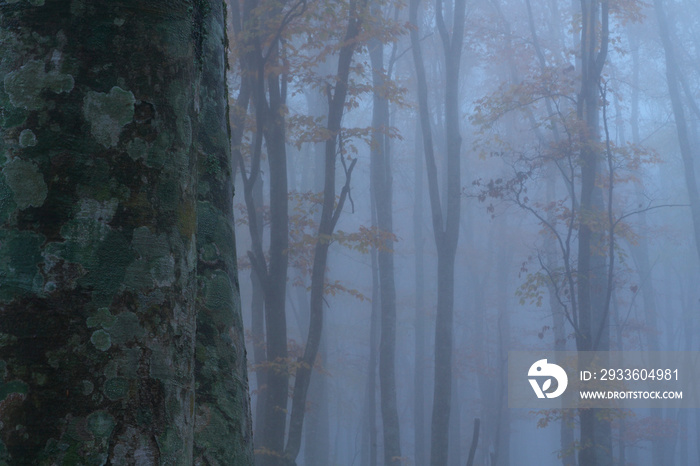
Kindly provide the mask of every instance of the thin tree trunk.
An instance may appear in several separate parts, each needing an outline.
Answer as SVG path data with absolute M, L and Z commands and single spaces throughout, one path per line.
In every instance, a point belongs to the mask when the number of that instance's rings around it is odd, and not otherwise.
M 287 462 L 293 464 L 299 452 L 310 376 L 317 356 L 323 325 L 323 311 L 325 284 L 325 274 L 330 240 L 349 192 L 351 175 L 356 159 L 352 162 L 346 172 L 346 182 L 342 189 L 336 206 L 336 168 L 338 141 L 341 136 L 341 124 L 348 88 L 348 81 L 352 59 L 355 49 L 355 41 L 361 30 L 361 19 L 366 13 L 367 0 L 351 0 L 349 7 L 349 21 L 339 56 L 336 83 L 330 99 L 327 125 L 326 129 L 331 136 L 325 142 L 325 169 L 323 202 L 311 275 L 310 321 L 308 337 L 303 355 L 299 362 L 294 385 L 289 432 L 284 456 Z
M 304 437 L 305 444 L 304 458 L 306 466 L 317 466 L 330 464 L 330 435 L 328 383 L 326 374 L 317 371 L 312 373 L 309 390 L 310 399 Z M 327 351 L 326 346 L 326 338 L 324 334 L 319 350 L 319 355 L 322 361 L 326 360 Z
M 446 215 L 443 215 L 429 117 L 427 102 L 427 86 L 420 42 L 417 29 L 411 29 L 411 43 L 418 84 L 419 111 L 424 144 L 434 235 L 438 256 L 437 276 L 438 292 L 435 337 L 435 371 L 431 437 L 431 466 L 446 466 L 449 441 L 448 433 L 452 384 L 452 338 L 454 291 L 454 263 L 458 239 L 461 201 L 460 170 L 461 137 L 459 131 L 459 104 L 458 83 L 464 28 L 466 5 L 464 0 L 455 0 L 452 31 L 450 36 L 442 17 L 442 3 L 437 1 L 437 20 L 446 60 L 445 99 L 446 144 L 447 148 L 447 181 L 445 205 Z M 418 0 L 412 0 L 410 4 L 410 21 L 417 27 Z
M 286 309 L 286 294 L 288 259 L 287 253 L 289 241 L 288 198 L 284 111 L 284 97 L 280 92 L 280 77 L 272 73 L 268 78 L 269 109 L 263 110 L 269 113 L 265 117 L 265 136 L 269 166 L 270 182 L 270 225 L 269 266 L 264 280 L 265 302 L 266 347 L 268 361 L 266 377 L 267 381 L 263 446 L 274 453 L 265 458 L 263 464 L 282 465 L 281 457 L 284 447 L 284 440 L 286 425 L 289 384 Z
M 417 124 L 415 136 L 415 153 L 414 176 L 415 193 L 413 215 L 413 231 L 415 255 L 415 306 L 414 329 L 415 333 L 414 368 L 414 464 L 421 465 L 426 463 L 425 426 L 425 360 L 426 356 L 425 333 L 426 318 L 425 320 L 424 251 L 423 218 L 424 173 L 422 169 L 421 136 L 419 124 Z
M 665 53 L 667 83 L 673 111 L 680 150 L 684 168 L 685 178 L 694 230 L 694 236 L 697 254 L 700 258 L 700 195 L 697 184 L 694 156 L 690 140 L 684 106 L 679 83 L 681 72 L 677 63 L 671 34 L 663 4 L 663 0 L 654 0 L 654 4 L 662 42 Z
M 459 395 L 460 391 L 459 384 L 459 379 L 453 372 L 453 385 L 451 405 L 452 412 L 450 417 L 449 438 L 448 465 L 461 466 L 461 442 L 462 438 L 460 412 L 461 413 Z
M 240 19 L 234 18 L 234 24 L 248 51 L 240 58 L 244 75 L 243 79 L 250 88 L 255 111 L 256 126 L 249 170 L 240 151 L 235 152 L 242 175 L 252 249 L 248 255 L 264 293 L 265 349 L 266 362 L 259 369 L 265 372 L 264 408 L 262 412 L 262 424 L 259 429 L 257 462 L 263 465 L 273 466 L 282 464 L 289 384 L 287 345 L 286 298 L 289 230 L 287 191 L 287 165 L 284 116 L 286 80 L 278 71 L 269 71 L 268 66 L 276 70 L 279 64 L 279 37 L 267 45 L 267 51 L 263 52 L 266 37 L 272 33 L 259 25 L 266 19 L 280 16 L 280 9 L 267 11 L 260 17 L 257 0 L 250 0 L 243 3 L 242 12 L 233 7 Z M 266 140 L 270 182 L 270 238 L 268 259 L 263 248 L 260 214 L 256 208 L 254 190 L 261 173 L 262 148 L 263 138 Z M 255 321 L 257 331 L 260 323 Z
M 586 125 L 582 136 L 580 213 L 583 218 L 599 215 L 604 211 L 602 193 L 596 182 L 600 160 L 596 143 L 600 141 L 599 128 L 599 87 L 601 73 L 607 57 L 608 37 L 608 0 L 600 4 L 595 0 L 581 0 L 582 27 L 581 32 L 581 89 L 578 100 L 577 116 Z M 609 304 L 601 299 L 606 295 L 605 258 L 593 251 L 602 246 L 603 234 L 593 228 L 591 222 L 582 220 L 579 227 L 578 250 L 578 282 L 579 328 L 577 335 L 577 350 L 582 351 L 600 350 L 605 351 L 609 349 Z M 610 422 L 599 416 L 599 410 L 582 408 L 579 412 L 580 417 L 581 445 L 579 452 L 579 465 L 604 466 L 610 464 L 612 457 L 612 445 L 610 429 Z
M 378 262 L 376 248 L 373 244 L 371 251 L 372 283 L 372 301 L 370 331 L 370 345 L 369 352 L 367 390 L 367 402 L 366 425 L 368 445 L 367 447 L 368 460 L 366 464 L 373 466 L 377 465 L 378 448 L 377 415 L 376 401 L 377 371 L 377 366 L 379 342 L 380 312 L 381 305 L 380 298 Z M 372 227 L 376 226 L 376 207 L 372 204 Z M 373 187 L 370 183 L 370 189 L 373 193 Z
M 256 440 L 262 438 L 262 429 L 264 425 L 265 413 L 264 415 L 267 383 L 265 366 L 267 362 L 265 338 L 264 307 L 264 290 L 256 271 L 251 268 L 250 277 L 252 286 L 251 307 L 251 328 L 254 370 L 256 376 L 257 388 L 255 399 L 255 412 L 254 431 Z M 263 227 L 262 222 L 262 208 L 263 198 L 262 180 L 259 176 L 253 191 L 253 199 L 257 212 L 259 241 L 262 242 Z
M 393 240 L 387 237 L 377 252 L 380 289 L 381 321 L 379 357 L 379 373 L 384 446 L 384 465 L 400 464 L 401 459 L 400 434 L 396 394 L 395 364 L 396 328 L 396 295 L 394 271 Z M 373 188 L 373 201 L 376 208 L 377 224 L 378 230 L 383 234 L 393 234 L 392 193 L 392 182 L 390 148 L 390 143 L 387 133 L 389 126 L 389 108 L 387 99 L 379 94 L 385 85 L 384 74 L 383 44 L 376 38 L 369 41 L 369 48 L 372 70 L 372 80 L 375 91 L 373 95 L 372 135 L 370 146 L 370 155 L 371 181 Z M 381 10 L 374 4 L 371 9 L 373 15 L 381 15 Z

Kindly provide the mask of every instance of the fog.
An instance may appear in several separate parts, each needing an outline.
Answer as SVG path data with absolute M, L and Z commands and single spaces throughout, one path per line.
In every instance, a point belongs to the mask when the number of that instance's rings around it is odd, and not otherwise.
M 698 351 L 700 200 L 697 183 L 700 64 L 700 4 L 689 1 L 608 1 L 452 0 L 395 2 L 251 1 L 229 4 L 229 84 L 236 192 L 234 200 L 241 300 L 246 336 L 256 464 L 339 465 L 699 465 L 700 410 L 685 408 L 531 410 L 508 408 L 508 351 Z

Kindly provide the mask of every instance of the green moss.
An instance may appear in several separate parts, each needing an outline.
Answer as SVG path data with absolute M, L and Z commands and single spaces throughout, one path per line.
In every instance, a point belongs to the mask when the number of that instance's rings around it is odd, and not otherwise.
M 91 219 L 74 219 L 65 223 L 61 228 L 60 233 L 65 241 L 48 244 L 45 249 L 46 253 L 54 255 L 69 262 L 81 264 L 87 271 L 96 266 L 95 251 L 101 241 L 106 237 L 109 230 L 109 226 Z
M 170 252 L 167 236 L 163 234 L 158 235 L 151 233 L 148 227 L 140 227 L 135 229 L 133 233 L 132 246 L 141 257 L 148 260 L 165 256 L 169 254 Z
M 181 203 L 178 207 L 177 214 L 179 231 L 183 238 L 189 240 L 196 231 L 196 213 L 194 207 L 191 203 Z
M 42 205 L 46 199 L 48 193 L 48 189 L 43 176 L 35 163 L 16 158 L 5 165 L 3 169 L 7 184 L 13 192 L 14 200 L 19 209 L 25 209 L 31 206 L 38 207 Z
M 5 444 L 0 439 L 0 466 L 9 466 L 10 463 L 7 461 L 11 458 L 9 458 L 9 453 Z
M 139 425 L 146 425 L 144 426 L 150 425 L 153 421 L 153 415 L 151 411 L 144 407 L 137 411 L 136 416 L 136 420 Z
M 113 401 L 126 397 L 129 391 L 129 382 L 126 378 L 120 377 L 114 377 L 116 378 L 111 378 L 106 381 L 103 388 L 103 391 L 108 398 Z
M 14 380 L 0 385 L 0 402 L 6 399 L 9 394 L 16 393 L 25 394 L 28 392 L 29 386 L 24 382 L 20 380 Z
M 143 259 L 138 259 L 129 265 L 126 271 L 123 284 L 127 289 L 138 290 L 147 290 L 153 287 L 153 279 L 150 270 L 148 261 Z
M 103 330 L 96 330 L 92 335 L 90 340 L 97 349 L 101 351 L 107 351 L 111 346 L 111 335 Z
M 219 253 L 216 247 L 213 243 L 209 243 L 204 246 L 201 251 L 202 260 L 208 262 L 212 262 L 216 261 L 219 257 Z
M 229 326 L 233 324 L 233 290 L 229 276 L 223 272 L 217 271 L 213 276 L 207 279 L 205 283 L 205 305 L 211 312 L 211 314 L 217 324 L 221 324 Z
M 86 396 L 90 395 L 93 391 L 94 389 L 94 385 L 91 381 L 87 380 L 83 380 L 81 383 L 80 390 L 81 393 Z
M 119 374 L 128 378 L 134 378 L 138 377 L 139 362 L 141 357 L 141 349 L 137 347 L 132 348 L 123 348 L 120 356 L 118 357 L 117 362 L 119 369 Z
M 170 255 L 154 260 L 150 270 L 154 281 L 157 286 L 166 287 L 172 285 L 175 281 L 175 265 L 174 258 Z
M 195 357 L 196 361 L 202 364 L 206 362 L 207 358 L 207 354 L 208 352 L 206 346 L 200 343 L 197 343 L 195 350 Z
M 38 263 L 43 261 L 40 248 L 44 241 L 45 237 L 26 231 L 12 231 L 0 229 L 0 257 L 4 257 L 0 264 L 0 300 L 9 300 L 17 298 L 27 293 L 35 291 L 35 277 L 39 275 Z
M 117 145 L 121 133 L 122 127 L 133 120 L 135 99 L 133 93 L 114 86 L 108 94 L 99 92 L 89 91 L 86 96 L 83 103 L 83 113 L 86 119 L 90 122 L 92 135 L 99 143 L 106 147 L 113 147 Z
M 120 202 L 115 198 L 109 198 L 108 200 L 86 199 L 81 200 L 80 209 L 76 216 L 78 219 L 90 219 L 108 224 L 112 219 Z
M 172 381 L 174 377 L 173 364 L 169 354 L 163 348 L 155 347 L 152 352 L 149 365 L 150 369 L 150 375 L 153 379 L 157 379 L 165 382 Z
M 213 155 L 206 155 L 205 158 L 206 173 L 212 175 L 218 175 L 221 171 L 221 167 L 217 156 Z
M 44 70 L 44 62 L 36 60 L 30 60 L 18 70 L 8 73 L 4 79 L 4 86 L 5 90 L 8 95 L 13 106 L 30 110 L 39 110 L 44 106 L 44 102 L 40 95 L 46 89 L 56 93 L 70 92 L 74 86 L 74 80 L 71 75 L 54 72 L 46 73 Z
M 0 333 L 0 347 L 2 347 L 13 344 L 17 342 L 17 337 L 13 335 L 5 333 Z
M 14 200 L 13 196 L 12 191 L 6 182 L 4 174 L 0 171 L 0 224 L 5 223 L 11 213 L 15 210 L 17 206 Z
M 126 311 L 119 314 L 115 323 L 109 330 L 113 343 L 119 345 L 123 344 L 135 338 L 137 339 L 143 337 L 145 331 L 141 326 L 138 317 L 132 312 Z
M 133 259 L 133 253 L 123 233 L 111 230 L 97 248 L 96 255 L 97 266 L 94 271 L 89 272 L 84 281 L 94 286 L 93 297 L 93 303 L 97 306 L 108 306 L 111 302 L 113 297 L 121 288 L 125 271 L 128 265 Z
M 172 178 L 168 178 L 160 182 L 157 189 L 160 206 L 164 210 L 176 211 L 179 196 L 179 180 Z
M 32 147 L 37 144 L 37 140 L 36 136 L 32 130 L 28 129 L 24 129 L 20 134 L 19 139 L 19 143 L 21 147 Z
M 110 313 L 108 308 L 103 307 L 97 310 L 96 314 L 92 316 L 87 319 L 87 326 L 91 328 L 98 327 L 98 326 L 107 329 L 111 327 L 114 323 L 117 318 Z
M 79 283 L 92 289 L 93 304 L 96 308 L 109 306 L 115 293 L 121 289 L 125 272 L 129 264 L 134 259 L 134 254 L 127 240 L 122 232 L 113 230 L 102 222 L 87 218 L 77 218 L 66 222 L 60 231 L 65 241 L 50 243 L 44 248 L 46 254 L 50 254 L 70 262 L 80 264 L 87 273 L 79 279 Z
M 110 436 L 115 425 L 115 419 L 108 412 L 100 410 L 91 414 L 87 418 L 87 429 L 96 437 L 108 437 Z
M 146 160 L 148 156 L 148 149 L 149 147 L 147 142 L 140 138 L 135 138 L 128 143 L 127 150 L 128 155 L 134 160 Z
M 45 385 L 48 381 L 48 377 L 46 374 L 42 373 L 33 373 L 32 375 L 32 379 L 35 384 L 39 386 L 41 386 Z
M 181 141 L 184 146 L 187 147 L 191 146 L 192 142 L 192 125 L 191 120 L 186 113 L 185 116 L 177 119 L 177 131 Z
M 234 244 L 229 238 L 235 237 L 229 220 L 223 213 L 208 202 L 198 202 L 198 211 L 197 246 L 200 250 L 208 244 L 216 244 L 219 253 L 219 257 L 224 259 L 227 263 L 227 267 L 233 269 L 235 266 L 233 259 L 235 257 Z
M 180 437 L 177 434 L 173 428 L 166 430 L 167 431 L 158 438 L 158 443 L 160 450 L 162 454 L 169 455 L 180 452 L 184 449 L 184 443 Z

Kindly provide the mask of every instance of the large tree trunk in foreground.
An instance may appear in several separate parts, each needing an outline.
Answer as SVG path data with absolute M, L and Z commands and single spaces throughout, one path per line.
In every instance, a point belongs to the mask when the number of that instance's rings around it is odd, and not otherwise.
M 199 95 L 195 97 L 194 107 L 198 117 L 195 138 L 198 165 L 197 244 L 198 255 L 197 270 L 198 287 L 195 362 L 195 385 L 196 401 L 194 445 L 194 464 L 252 464 L 252 431 L 246 370 L 246 356 L 237 271 L 233 210 L 232 160 L 228 122 L 228 90 L 224 80 L 227 66 L 225 52 L 226 36 L 224 2 L 195 2 L 194 15 L 202 14 L 204 18 L 200 62 Z
M 102 2 L 98 8 L 67 1 L 3 3 L 0 25 L 4 38 L 0 103 L 3 112 L 0 195 L 0 331 L 4 336 L 0 357 L 4 361 L 0 461 L 9 464 L 71 464 L 82 461 L 98 464 L 147 464 L 188 465 L 205 454 L 208 462 L 252 464 L 252 448 L 233 232 L 230 153 L 226 123 L 222 3 L 146 1 Z M 196 175 L 202 166 L 215 168 L 215 173 Z

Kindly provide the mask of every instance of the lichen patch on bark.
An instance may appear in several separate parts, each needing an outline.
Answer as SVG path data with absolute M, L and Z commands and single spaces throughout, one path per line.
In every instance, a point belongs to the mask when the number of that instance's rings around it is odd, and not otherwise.
M 16 158 L 11 161 L 4 166 L 3 171 L 7 183 L 13 193 L 15 203 L 19 209 L 25 209 L 31 206 L 38 207 L 44 203 L 48 193 L 48 189 L 43 176 L 35 163 Z
M 55 72 L 45 73 L 45 66 L 43 61 L 35 60 L 31 60 L 17 70 L 9 73 L 4 77 L 4 87 L 5 91 L 9 96 L 12 105 L 29 110 L 38 110 L 42 108 L 45 102 L 41 97 L 41 93 L 46 89 L 56 93 L 70 92 L 74 86 L 74 79 L 72 75 Z
M 114 85 L 108 93 L 89 91 L 84 99 L 83 112 L 86 119 L 90 122 L 92 135 L 99 143 L 106 147 L 113 147 L 117 145 L 123 127 L 133 120 L 135 99 L 132 92 Z

